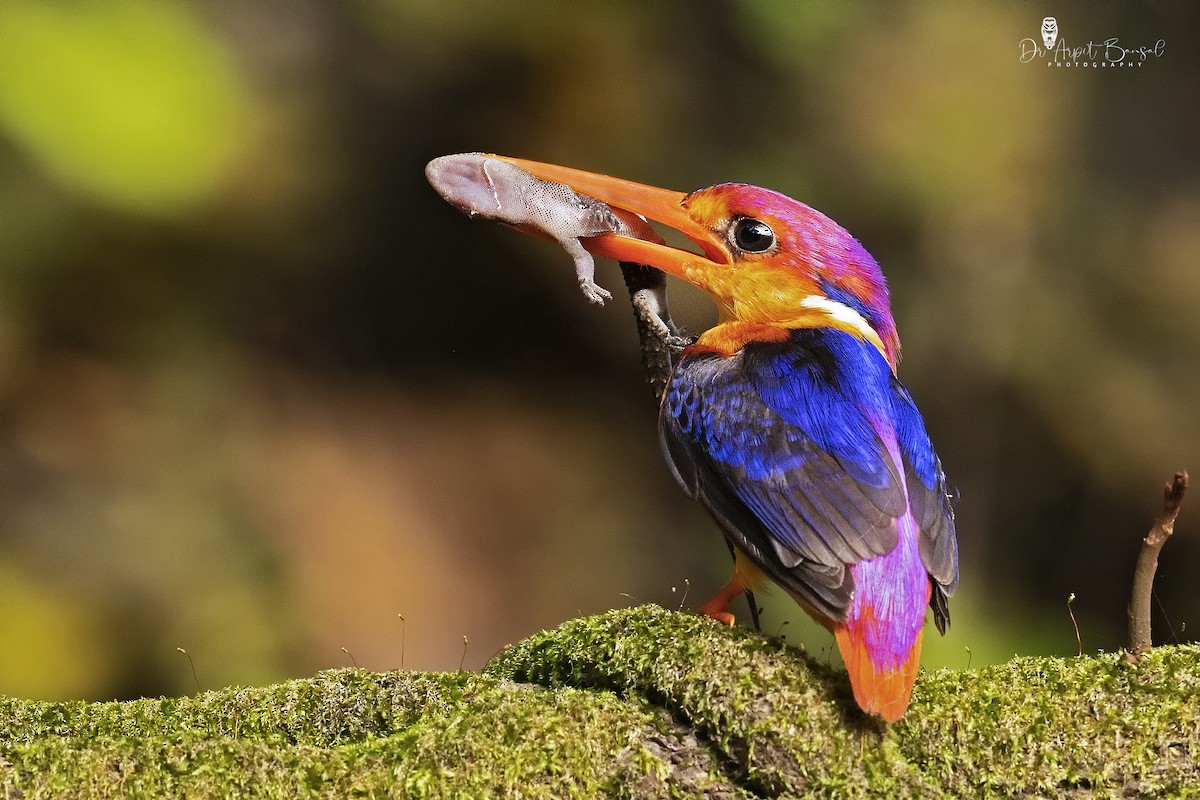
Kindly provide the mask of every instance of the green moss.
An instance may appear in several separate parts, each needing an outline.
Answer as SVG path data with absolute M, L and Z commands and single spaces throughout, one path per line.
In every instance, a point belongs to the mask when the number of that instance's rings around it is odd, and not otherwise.
M 974 671 L 941 670 L 921 675 L 909 713 L 896 725 L 884 726 L 855 710 L 846 677 L 798 650 L 742 629 L 729 630 L 701 618 L 645 607 L 574 621 L 513 646 L 488 666 L 490 674 L 552 686 L 596 686 L 657 702 L 701 731 L 745 785 L 768 795 L 777 792 L 845 797 L 895 797 L 1044 795 L 1072 791 L 1119 795 L 1126 790 L 1184 795 L 1200 789 L 1200 774 L 1192 757 L 1200 751 L 1200 646 L 1157 648 L 1133 666 L 1120 654 L 1075 659 L 1017 658 L 1005 665 Z
M 124 795 L 214 797 L 234 794 L 250 797 L 381 797 L 399 793 L 410 797 L 497 796 L 520 794 L 529 797 L 660 796 L 672 789 L 671 768 L 645 740 L 663 737 L 663 720 L 651 706 L 620 700 L 610 693 L 568 689 L 550 690 L 468 673 L 441 674 L 377 673 L 341 669 L 263 689 L 231 689 L 190 698 L 145 700 L 117 703 L 49 703 L 5 699 L 0 704 L 0 786 L 12 797 L 98 797 Z
M 1193 755 L 1200 752 L 1200 647 L 1158 648 L 1133 666 L 1117 655 L 1071 659 L 1019 658 L 999 667 L 922 674 L 907 717 L 888 727 L 855 711 L 845 675 L 776 640 L 654 607 L 642 607 L 569 622 L 508 648 L 481 673 L 386 673 L 340 670 L 261 689 L 236 688 L 184 698 L 111 703 L 53 703 L 0 699 L 0 788 L 13 797 L 169 796 L 324 797 L 595 797 L 740 797 L 802 794 L 845 797 L 1120 795 L 1125 791 L 1184 795 L 1200 784 Z
M 1117 653 L 1085 658 L 1015 658 L 1006 664 L 972 672 L 936 671 L 920 680 L 913 706 L 896 731 L 907 754 L 916 758 L 931 740 L 944 744 L 940 764 L 929 764 L 929 773 L 945 786 L 963 792 L 973 787 L 987 787 L 999 793 L 1019 788 L 1041 793 L 1083 788 L 1108 793 L 1167 794 L 1200 792 L 1200 774 L 1193 760 L 1200 751 L 1200 646 L 1156 647 L 1134 665 Z

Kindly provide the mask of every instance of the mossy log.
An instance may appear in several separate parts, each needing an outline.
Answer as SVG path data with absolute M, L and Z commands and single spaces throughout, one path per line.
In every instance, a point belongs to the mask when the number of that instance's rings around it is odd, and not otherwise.
M 908 715 L 889 727 L 856 711 L 844 673 L 781 641 L 691 615 L 645 606 L 572 621 L 507 648 L 480 673 L 380 673 L 344 668 L 266 688 L 233 688 L 190 697 L 102 703 L 0 700 L 0 785 L 5 797 L 668 797 L 981 797 L 1189 795 L 1200 791 L 1200 646 L 1156 647 L 1132 665 L 1121 653 L 1075 658 L 1016 658 L 1002 665 L 967 671 L 937 670 L 921 674 Z

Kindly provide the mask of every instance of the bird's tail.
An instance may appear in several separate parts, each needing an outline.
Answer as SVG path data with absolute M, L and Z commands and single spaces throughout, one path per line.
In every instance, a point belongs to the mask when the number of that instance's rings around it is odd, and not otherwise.
M 866 712 L 878 716 L 888 722 L 895 722 L 904 714 L 908 706 L 919 668 L 923 630 L 919 631 L 908 652 L 901 660 L 883 659 L 873 652 L 865 628 L 878 622 L 872 614 L 845 625 L 836 625 L 833 631 L 848 672 L 856 703 Z
M 863 710 L 888 722 L 896 722 L 907 709 L 919 669 L 924 622 L 933 586 L 919 554 L 919 531 L 910 511 L 898 520 L 898 543 L 889 553 L 850 565 L 856 593 L 845 623 L 834 623 L 833 631 L 849 675 L 856 702 Z

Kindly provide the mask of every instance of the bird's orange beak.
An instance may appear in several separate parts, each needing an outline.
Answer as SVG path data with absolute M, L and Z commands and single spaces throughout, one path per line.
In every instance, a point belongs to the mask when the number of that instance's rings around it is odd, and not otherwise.
M 503 156 L 490 156 L 510 163 L 540 179 L 566 185 L 578 194 L 588 196 L 604 202 L 618 212 L 628 212 L 662 224 L 679 231 L 701 247 L 704 255 L 673 247 L 654 238 L 638 238 L 611 233 L 580 239 L 583 246 L 592 253 L 617 260 L 651 265 L 675 276 L 687 279 L 699 269 L 730 263 L 731 258 L 724 240 L 717 232 L 693 219 L 688 210 L 686 193 L 654 187 L 626 180 L 556 165 Z

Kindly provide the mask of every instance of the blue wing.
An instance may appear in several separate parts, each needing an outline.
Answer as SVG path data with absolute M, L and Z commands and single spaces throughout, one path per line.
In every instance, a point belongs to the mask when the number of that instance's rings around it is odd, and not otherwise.
M 828 329 L 797 329 L 782 343 L 752 342 L 732 357 L 701 353 L 683 357 L 672 374 L 660 414 L 660 437 L 664 453 L 682 487 L 710 511 L 729 539 L 775 581 L 812 608 L 837 621 L 844 621 L 855 589 L 847 565 L 891 551 L 897 541 L 897 519 L 910 508 L 921 530 L 920 551 L 924 565 L 938 586 L 933 604 L 941 628 L 945 620 L 945 595 L 952 593 L 957 580 L 957 555 L 953 523 L 940 466 L 913 402 L 876 348 L 848 334 Z M 884 420 L 894 432 L 902 463 L 895 463 L 872 420 Z

